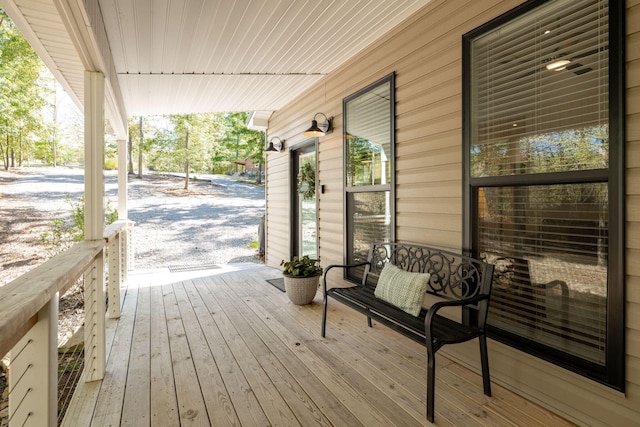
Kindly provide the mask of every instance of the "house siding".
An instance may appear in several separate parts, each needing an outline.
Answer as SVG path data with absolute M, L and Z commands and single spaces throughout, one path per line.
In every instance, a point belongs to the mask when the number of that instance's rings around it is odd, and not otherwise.
M 387 35 L 333 73 L 285 108 L 272 114 L 269 125 L 269 135 L 286 139 L 287 151 L 269 156 L 267 166 L 267 265 L 278 266 L 281 259 L 289 257 L 290 241 L 289 149 L 307 139 L 301 134 L 317 111 L 334 117 L 334 132 L 319 139 L 317 179 L 325 190 L 319 197 L 318 211 L 319 253 L 323 265 L 344 263 L 344 187 L 343 178 L 342 99 L 391 72 L 396 72 L 396 240 L 417 242 L 459 251 L 462 240 L 462 35 L 522 3 L 518 1 L 495 2 L 490 0 L 452 1 L 434 0 Z M 509 388 L 575 422 L 590 425 L 636 425 L 640 412 L 640 0 L 626 2 L 627 117 L 626 176 L 626 387 L 622 393 L 494 341 L 489 343 L 492 380 Z M 478 369 L 476 342 L 457 346 L 446 353 L 462 364 Z

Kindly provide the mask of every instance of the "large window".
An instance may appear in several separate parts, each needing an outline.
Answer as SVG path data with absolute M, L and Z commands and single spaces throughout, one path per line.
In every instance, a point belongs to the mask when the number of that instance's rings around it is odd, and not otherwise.
M 488 323 L 494 338 L 619 389 L 624 387 L 624 273 L 623 210 L 623 75 L 621 63 L 622 20 L 618 16 L 623 7 L 619 2 L 604 0 L 532 1 L 464 36 L 465 180 L 465 247 L 496 265 Z
M 391 74 L 343 100 L 345 138 L 345 161 L 346 251 L 348 263 L 365 260 L 370 243 L 375 242 L 390 241 L 394 239 L 393 219 L 394 215 L 393 178 L 395 104 L 394 99 L 394 75 Z M 347 276 L 353 280 L 360 280 L 361 271 L 350 271 Z

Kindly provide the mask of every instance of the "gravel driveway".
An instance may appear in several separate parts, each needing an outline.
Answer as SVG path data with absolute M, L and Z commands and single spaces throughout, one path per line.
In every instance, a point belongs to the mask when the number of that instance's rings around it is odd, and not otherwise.
M 258 239 L 258 226 L 264 211 L 264 188 L 239 178 L 221 175 L 206 176 L 198 175 L 199 179 L 191 182 L 188 191 L 184 190 L 184 179 L 177 176 L 147 174 L 141 179 L 129 175 L 129 219 L 134 221 L 135 269 L 144 269 L 175 266 L 195 266 L 247 262 L 260 262 L 255 249 L 249 245 Z M 0 243 L 0 286 L 45 261 L 46 255 L 40 245 L 40 236 L 47 228 L 52 219 L 69 215 L 69 206 L 63 197 L 68 194 L 77 199 L 84 191 L 83 170 L 59 167 L 55 168 L 24 168 L 0 172 L 0 233 L 4 236 Z M 117 207 L 117 173 L 105 172 L 105 192 L 113 207 Z
M 173 266 L 195 266 L 209 264 L 221 264 L 245 262 L 258 262 L 257 250 L 249 245 L 258 239 L 258 225 L 264 213 L 264 187 L 233 177 L 222 175 L 204 176 L 198 175 L 199 180 L 191 183 L 188 192 L 183 189 L 185 179 L 178 177 L 161 177 L 142 179 L 130 178 L 129 193 L 129 218 L 134 222 L 135 268 L 140 269 Z

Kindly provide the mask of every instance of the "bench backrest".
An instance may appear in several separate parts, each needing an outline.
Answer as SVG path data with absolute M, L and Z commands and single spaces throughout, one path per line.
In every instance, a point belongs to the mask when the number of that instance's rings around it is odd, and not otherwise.
M 443 298 L 460 300 L 490 294 L 493 274 L 493 265 L 473 258 L 447 251 L 417 244 L 405 243 L 372 243 L 368 257 L 369 264 L 365 269 L 362 282 L 363 286 L 375 286 L 384 265 L 389 262 L 406 271 L 430 274 L 428 293 Z M 488 298 L 471 307 L 477 310 L 479 324 L 485 323 L 488 305 Z

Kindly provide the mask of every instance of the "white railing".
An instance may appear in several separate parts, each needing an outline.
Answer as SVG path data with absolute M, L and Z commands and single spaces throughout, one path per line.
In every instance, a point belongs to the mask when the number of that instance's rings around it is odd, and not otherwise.
M 109 272 L 106 290 L 108 297 L 107 315 L 111 318 L 120 317 L 120 285 L 126 281 L 129 256 L 129 238 L 132 225 L 122 219 L 105 228 L 104 239 L 79 242 L 64 252 L 0 288 L 0 357 L 9 353 L 9 426 L 55 426 L 57 415 L 57 346 L 58 298 L 79 279 L 84 277 L 85 299 L 85 381 L 102 380 L 106 363 L 105 334 L 105 290 L 104 271 L 106 266 Z

